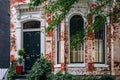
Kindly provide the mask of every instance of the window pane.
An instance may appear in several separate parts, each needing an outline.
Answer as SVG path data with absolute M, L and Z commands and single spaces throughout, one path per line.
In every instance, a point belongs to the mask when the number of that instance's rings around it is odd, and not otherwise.
M 60 39 L 61 29 L 60 25 L 61 24 L 57 25 L 57 63 L 59 64 L 61 61 L 61 56 L 60 47 L 61 49 L 60 43 Z
M 104 63 L 105 61 L 105 23 L 103 24 L 99 24 L 104 26 L 98 26 L 98 30 L 96 31 L 95 32 L 95 48 L 94 61 L 96 63 Z M 98 16 L 100 17 L 97 16 L 95 19 L 96 22 L 98 18 L 99 19 L 101 17 L 103 16 Z
M 80 15 L 76 15 L 72 17 L 70 21 L 70 44 L 71 42 L 72 44 L 72 37 L 75 36 L 76 36 L 75 39 L 76 37 L 76 42 L 75 43 L 77 44 L 71 45 L 73 44 L 69 45 L 71 46 L 69 47 L 73 46 L 72 50 L 71 47 L 70 49 L 70 62 L 73 63 L 78 62 L 76 63 L 81 62 L 85 61 L 84 60 L 84 47 L 82 42 L 80 45 L 79 39 L 83 37 L 84 33 L 82 36 L 79 36 L 80 33 L 81 35 L 81 31 L 82 32 L 84 27 L 84 23 L 83 19 Z M 76 34 L 78 34 L 78 35 L 77 37 Z
M 36 28 L 40 28 L 40 22 L 38 21 L 30 21 L 23 24 L 23 27 L 24 25 L 23 29 L 31 29 Z

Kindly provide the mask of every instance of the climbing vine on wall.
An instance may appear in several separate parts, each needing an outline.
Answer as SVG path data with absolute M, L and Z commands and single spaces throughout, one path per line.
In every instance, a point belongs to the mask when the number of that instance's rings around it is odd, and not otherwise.
M 45 11 L 45 13 L 51 13 L 52 15 L 52 20 L 49 24 L 49 26 L 46 30 L 47 32 L 52 30 L 53 29 L 55 25 L 59 24 L 62 20 L 62 18 L 63 20 L 65 16 L 69 11 L 71 7 L 71 5 L 72 5 L 76 2 L 80 0 L 50 0 L 52 1 L 48 0 L 31 0 L 30 6 L 33 7 L 35 7 L 41 5 L 41 4 L 46 2 Z
M 74 45 L 78 42 L 83 42 L 83 41 L 85 38 L 84 39 L 83 35 L 85 35 L 90 32 L 94 30 L 97 30 L 95 31 L 99 30 L 99 26 L 97 25 L 101 25 L 99 24 L 106 22 L 106 18 L 105 17 L 110 16 L 112 14 L 114 17 L 114 22 L 118 21 L 118 19 L 120 12 L 120 0 L 117 0 L 115 3 L 114 0 L 96 0 L 96 2 L 90 3 L 90 1 L 88 1 L 89 9 L 90 7 L 90 12 L 92 15 L 93 16 L 104 14 L 104 17 L 100 18 L 100 19 L 94 22 L 92 22 L 92 24 L 86 26 L 85 30 L 86 29 L 85 31 L 84 29 L 84 32 L 81 31 L 75 35 L 71 37 L 71 44 Z M 50 25 L 46 28 L 46 32 L 48 32 L 52 30 L 53 30 L 53 28 L 63 20 L 70 10 L 72 5 L 76 2 L 76 3 L 81 0 L 30 0 L 30 7 L 34 8 L 35 7 L 39 6 L 40 5 L 44 5 L 45 14 L 49 13 L 52 14 L 52 21 L 48 24 Z M 106 6 L 107 7 L 110 7 L 106 10 L 108 11 L 105 11 Z M 81 37 L 77 37 L 79 36 L 83 36 Z

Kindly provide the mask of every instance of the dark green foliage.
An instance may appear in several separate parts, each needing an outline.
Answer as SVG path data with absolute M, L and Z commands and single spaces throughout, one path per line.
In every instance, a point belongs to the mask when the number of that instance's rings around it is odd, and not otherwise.
M 30 80 L 47 80 L 47 76 L 51 74 L 52 68 L 51 63 L 47 60 L 44 58 L 42 57 L 38 59 L 37 60 L 34 65 L 33 65 L 31 70 L 29 72 L 27 76 L 27 79 Z
M 82 78 L 82 80 L 101 80 L 99 76 L 84 76 L 86 77 Z
M 82 28 L 79 32 L 74 35 L 73 34 L 70 38 L 70 50 L 73 50 L 77 45 L 75 44 L 77 44 L 81 45 L 84 41 L 84 35 L 85 37 L 84 30 Z
M 49 80 L 114 80 L 114 77 L 111 75 L 104 75 L 98 76 L 94 75 L 88 76 L 90 75 L 82 77 L 75 75 L 74 75 L 67 73 L 63 74 L 59 72 L 58 73 L 49 75 L 50 76 L 46 79 Z
M 18 52 L 19 57 L 17 61 L 18 61 L 18 64 L 21 64 L 23 60 L 23 58 L 22 58 L 25 53 L 24 49 L 19 49 Z
M 7 77 L 7 80 L 13 80 L 13 78 L 16 74 L 16 72 L 15 68 L 16 64 L 14 63 L 12 63 L 9 69 Z
M 69 10 L 70 12 L 71 7 L 74 3 L 80 1 L 78 0 L 65 0 L 67 1 L 61 0 L 50 0 L 52 1 L 46 0 L 30 0 L 30 7 L 35 7 L 40 5 L 46 1 L 49 3 L 47 5 L 46 3 L 45 9 L 45 13 L 51 13 L 52 15 L 52 20 L 49 24 L 49 26 L 46 30 L 47 32 L 53 30 L 54 26 L 58 24 L 65 18 L 66 14 L 68 14 Z M 106 5 L 110 4 L 112 0 L 100 0 L 95 3 L 100 4 L 99 6 L 93 9 L 91 9 L 92 16 L 93 15 L 97 15 L 105 11 L 103 10 Z
M 98 76 L 92 75 L 94 76 L 83 76 L 85 77 L 80 80 L 114 80 L 114 77 L 111 75 L 102 75 Z
M 64 74 L 60 72 L 59 72 L 55 74 L 52 73 L 51 70 L 52 72 L 52 67 L 50 62 L 44 58 L 42 56 L 39 60 L 38 58 L 37 60 L 30 71 L 29 72 L 27 76 L 27 80 L 114 80 L 113 76 L 109 75 L 95 76 L 85 76 L 81 78 L 80 76 L 74 75 L 68 73 L 64 73 Z
M 114 14 L 115 17 L 114 18 L 115 21 L 118 21 L 118 16 L 120 15 L 118 15 L 120 12 L 119 5 L 120 7 L 120 1 L 118 0 L 117 1 L 118 4 L 116 4 L 116 10 L 113 10 L 113 12 L 109 10 L 107 11 L 106 13 L 104 10 L 105 7 L 109 6 L 109 9 L 111 8 L 112 10 L 113 6 L 112 7 L 113 3 L 112 5 L 113 1 L 114 0 L 99 0 L 95 1 L 96 5 L 97 3 L 96 8 L 91 8 L 90 6 L 92 5 L 90 3 L 89 7 L 90 7 L 90 13 L 92 14 L 92 18 L 93 16 L 102 15 L 102 18 L 98 18 L 100 19 L 94 22 L 92 23 L 94 24 L 89 25 L 89 27 L 86 26 L 85 29 L 87 30 L 83 30 L 78 33 L 77 33 L 71 37 L 71 49 L 74 49 L 72 48 L 76 45 L 75 44 L 79 42 L 80 44 L 84 42 L 83 41 L 87 38 L 85 38 L 85 35 L 91 31 L 95 31 L 94 30 L 96 31 L 94 32 L 99 31 L 100 28 L 98 28 L 103 26 L 101 25 L 105 25 L 106 21 L 106 18 L 104 18 L 110 15 L 110 14 Z M 45 1 L 47 2 L 46 6 L 44 3 L 45 9 L 45 14 L 51 13 L 52 21 L 48 24 L 50 25 L 46 28 L 46 32 L 52 31 L 56 25 L 60 23 L 63 20 L 70 10 L 72 5 L 76 2 L 80 1 L 81 0 L 30 0 L 30 7 L 34 7 L 33 8 L 38 6 L 45 2 Z M 79 40 L 78 38 L 79 35 Z M 89 4 L 89 2 L 87 3 Z M 103 15 L 104 13 L 104 17 Z M 85 17 L 87 17 L 86 15 Z
M 114 80 L 114 77 L 111 75 L 102 75 L 100 79 L 101 80 Z
M 23 56 L 24 52 L 25 53 L 24 49 L 19 49 L 18 51 L 18 55 L 21 56 Z
M 18 60 L 17 60 L 19 64 L 22 64 L 22 58 L 18 58 Z
M 105 27 L 106 19 L 107 18 L 103 15 L 99 15 L 95 17 L 95 20 L 93 24 L 92 23 L 93 27 L 92 25 L 94 32 L 98 32 L 101 28 Z
M 76 2 L 80 0 L 65 0 L 67 1 L 61 0 L 52 0 L 48 2 L 50 3 L 46 5 L 45 8 L 45 13 L 51 13 L 52 15 L 52 20 L 49 24 L 49 26 L 50 27 L 46 28 L 46 32 L 53 30 L 54 26 L 58 24 L 64 19 L 66 15 L 69 11 L 71 9 L 71 5 L 72 5 Z M 45 1 L 49 1 L 47 0 L 30 0 L 30 5 L 31 7 L 35 7 L 40 5 Z
M 74 75 L 70 74 L 67 73 L 63 74 L 59 72 L 57 73 L 54 75 L 55 74 L 50 75 L 48 79 L 46 80 L 81 80 L 79 76 Z

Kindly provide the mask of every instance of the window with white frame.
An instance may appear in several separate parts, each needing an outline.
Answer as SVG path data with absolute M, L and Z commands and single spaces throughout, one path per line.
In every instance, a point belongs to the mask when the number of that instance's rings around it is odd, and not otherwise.
M 105 63 L 105 22 L 101 22 L 98 27 L 96 31 L 94 31 L 95 41 L 95 48 L 94 61 L 96 63 Z M 96 16 L 95 19 L 95 21 L 99 21 L 98 20 L 103 18 L 103 16 Z
M 80 37 L 82 38 L 84 36 L 80 36 L 79 37 L 79 33 L 80 35 L 83 30 L 84 26 L 84 21 L 82 17 L 83 16 L 78 15 L 74 15 L 70 20 L 70 25 L 69 32 L 70 36 L 69 40 L 70 38 L 70 63 L 83 63 L 84 61 L 84 47 L 83 43 L 78 44 L 79 42 Z M 75 44 L 74 45 L 72 44 L 71 43 L 75 41 L 71 38 L 75 38 L 74 37 L 76 38 Z M 72 45 L 73 48 L 71 48 Z

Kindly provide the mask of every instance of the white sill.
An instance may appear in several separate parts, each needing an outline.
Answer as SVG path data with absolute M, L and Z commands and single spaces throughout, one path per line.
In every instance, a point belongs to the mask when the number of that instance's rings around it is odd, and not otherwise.
M 95 67 L 108 67 L 108 65 L 104 64 L 94 64 Z
M 57 64 L 53 66 L 56 68 L 60 68 L 61 66 L 61 64 Z
M 85 67 L 85 64 L 83 63 L 70 63 L 72 64 L 68 64 L 67 67 L 75 67 L 73 68 L 81 67 Z
M 67 67 L 71 67 L 75 68 L 80 67 L 85 67 L 85 64 L 83 63 L 70 63 L 72 64 L 68 64 Z M 102 64 L 94 64 L 94 67 L 108 67 L 110 65 Z M 53 66 L 56 68 L 60 68 L 61 66 L 61 64 L 57 64 Z

